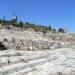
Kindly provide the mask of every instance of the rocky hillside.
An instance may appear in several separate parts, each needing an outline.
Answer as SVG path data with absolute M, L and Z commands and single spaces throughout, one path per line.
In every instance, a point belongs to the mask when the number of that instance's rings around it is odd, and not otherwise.
M 31 28 L 26 30 L 18 27 L 16 27 L 10 29 L 4 28 L 0 29 L 0 75 L 75 75 L 75 34 L 71 33 L 62 33 L 48 32 L 44 34 L 43 32 L 37 32 L 32 29 Z
M 32 29 L 24 30 L 24 29 L 13 27 L 15 28 L 9 29 L 6 28 L 0 29 L 0 42 L 2 45 L 1 47 L 0 45 L 1 49 L 3 45 L 6 49 L 10 49 L 25 50 L 36 50 L 51 49 L 60 48 L 64 47 L 68 47 L 75 44 L 75 38 L 73 34 L 69 33 L 58 33 L 50 32 L 43 34 L 43 32 L 37 32 Z
M 65 33 L 65 30 L 63 28 L 59 28 L 58 30 L 55 29 L 50 26 L 49 27 L 45 25 L 38 25 L 27 22 L 19 22 L 16 15 L 15 19 L 8 20 L 4 19 L 6 18 L 0 19 L 0 75 L 75 75 L 75 33 Z

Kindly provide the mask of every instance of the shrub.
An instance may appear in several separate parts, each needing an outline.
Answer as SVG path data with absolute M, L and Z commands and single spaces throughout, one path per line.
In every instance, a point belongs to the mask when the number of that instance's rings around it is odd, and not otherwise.
M 64 33 L 64 29 L 63 28 L 59 28 L 59 30 L 57 31 Z

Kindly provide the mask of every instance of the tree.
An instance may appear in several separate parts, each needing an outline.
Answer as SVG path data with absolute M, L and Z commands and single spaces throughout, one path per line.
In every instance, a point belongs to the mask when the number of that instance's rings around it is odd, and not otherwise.
M 19 25 L 22 29 L 23 27 L 23 23 L 24 22 L 20 21 Z
M 12 19 L 11 24 L 14 26 L 18 25 L 17 24 L 17 20 L 16 19 Z
M 56 29 L 51 29 L 51 31 L 56 32 Z
M 1 24 L 5 25 L 6 24 L 5 15 L 3 18 L 3 23 Z
M 51 26 L 47 27 L 50 29 L 48 30 L 51 30 Z
M 0 18 L 0 24 L 4 23 L 3 22 Z
M 24 23 L 27 25 L 30 25 L 30 23 L 28 22 Z
M 57 31 L 64 33 L 65 32 L 63 28 L 59 28 L 59 30 Z
M 16 16 L 14 11 L 13 13 L 13 17 L 11 23 L 13 26 L 17 26 L 16 25 L 18 26 L 18 21 L 17 23 L 18 18 L 17 20 L 17 14 Z

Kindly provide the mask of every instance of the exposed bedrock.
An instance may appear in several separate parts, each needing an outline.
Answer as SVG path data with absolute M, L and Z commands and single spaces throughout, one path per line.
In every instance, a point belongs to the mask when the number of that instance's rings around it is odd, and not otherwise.
M 75 38 L 74 34 L 64 33 L 49 33 L 43 34 L 42 32 L 28 31 L 24 31 L 26 30 L 22 31 L 18 30 L 19 31 L 13 30 L 2 29 L 1 31 L 0 29 L 0 36 L 1 48 L 0 49 L 2 49 L 2 47 L 7 48 L 5 49 L 10 49 L 25 50 L 39 50 L 50 49 L 54 49 L 64 47 L 68 47 L 72 45 L 75 45 Z
M 2 43 L 5 47 L 3 48 L 7 47 L 5 48 L 10 49 L 24 50 L 36 50 L 49 49 L 54 49 L 63 47 L 67 47 L 75 43 L 70 42 L 66 42 L 54 41 L 50 41 L 36 40 L 31 40 L 23 39 L 19 39 L 11 38 L 10 40 L 8 39 L 4 39 Z

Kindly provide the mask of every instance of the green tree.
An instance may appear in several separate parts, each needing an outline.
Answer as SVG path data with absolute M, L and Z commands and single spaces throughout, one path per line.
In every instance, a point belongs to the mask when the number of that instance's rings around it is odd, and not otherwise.
M 30 23 L 28 22 L 24 23 L 27 25 L 30 25 Z
M 0 18 L 0 24 L 4 23 L 3 22 Z
M 58 31 L 64 33 L 64 29 L 63 28 L 59 28 Z
M 51 30 L 51 26 L 49 25 L 48 29 L 49 27 L 49 30 Z
M 21 21 L 20 20 L 19 27 L 23 28 L 23 22 Z
M 53 32 L 56 32 L 56 29 L 52 29 Z

